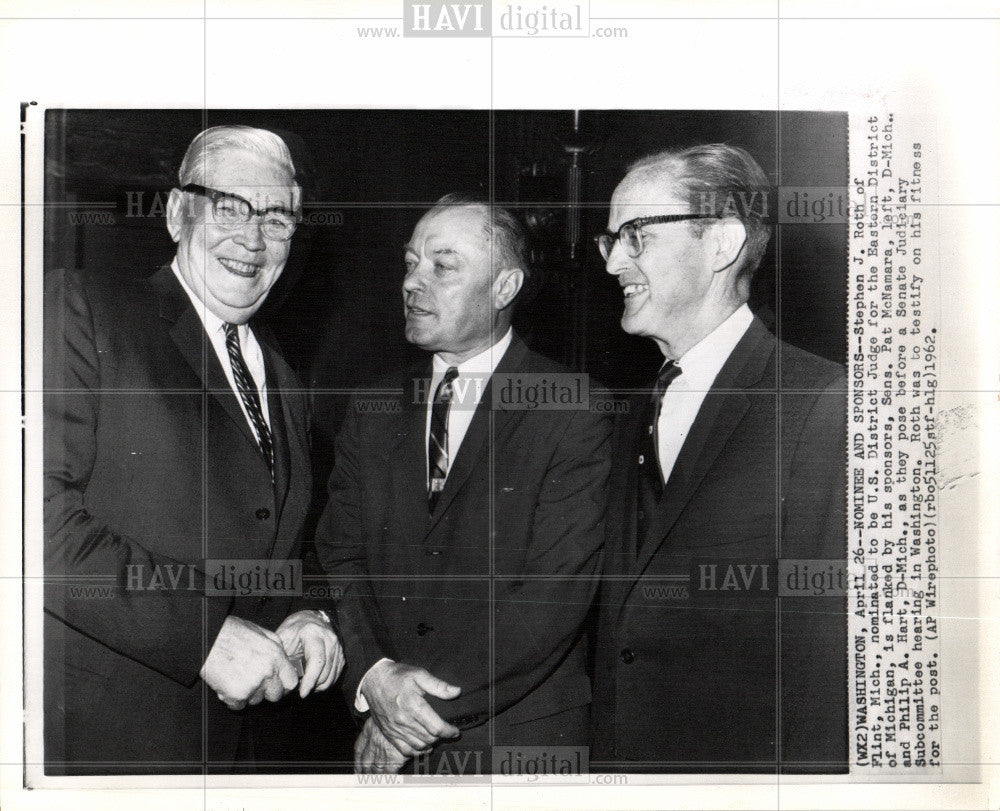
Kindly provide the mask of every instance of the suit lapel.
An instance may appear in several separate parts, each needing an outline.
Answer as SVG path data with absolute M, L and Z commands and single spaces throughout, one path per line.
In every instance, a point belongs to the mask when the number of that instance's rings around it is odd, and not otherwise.
M 606 552 L 605 574 L 609 575 L 602 585 L 601 602 L 605 610 L 622 605 L 633 583 L 630 576 L 634 568 L 637 552 L 637 503 L 638 469 L 637 460 L 648 416 L 649 393 L 640 393 L 629 397 L 629 409 L 619 423 L 613 463 L 617 471 L 611 476 L 607 509 L 608 545 Z
M 268 400 L 275 454 L 275 479 L 274 484 L 276 517 L 276 536 L 271 554 L 272 558 L 286 558 L 298 538 L 299 528 L 294 522 L 301 520 L 301 513 L 293 509 L 291 513 L 286 511 L 294 477 L 298 480 L 298 487 L 302 488 L 302 478 L 310 468 L 308 433 L 305 409 L 293 407 L 295 402 L 289 395 L 288 390 L 293 383 L 288 377 L 277 372 L 272 375 L 271 370 L 279 368 L 275 361 L 268 369 Z M 294 476 L 294 471 L 300 471 L 299 476 Z M 307 503 L 300 506 L 305 509 Z
M 644 571 L 672 528 L 750 406 L 750 399 L 744 391 L 759 383 L 774 349 L 775 340 L 756 317 L 717 376 L 702 405 L 683 445 L 665 488 L 657 526 L 658 540 L 644 545 L 636 564 L 637 573 Z
M 201 320 L 188 297 L 177 281 L 170 266 L 164 266 L 151 277 L 150 282 L 158 297 L 160 317 L 169 322 L 168 332 L 181 354 L 191 367 L 204 387 L 222 407 L 250 443 L 257 447 L 257 442 L 215 353 Z
M 409 520 L 416 516 L 417 526 L 422 526 L 425 518 L 429 515 L 427 495 L 427 467 L 425 442 L 426 424 L 426 400 L 419 392 L 424 392 L 426 397 L 432 397 L 433 393 L 427 392 L 431 377 L 431 367 L 429 363 L 417 374 L 405 375 L 401 382 L 402 389 L 399 415 L 391 445 L 388 466 L 392 490 L 391 501 L 394 511 L 398 509 L 397 516 L 404 516 Z
M 281 394 L 286 381 L 280 379 L 277 371 L 278 365 L 274 349 L 256 329 L 255 333 L 262 348 L 264 359 L 267 384 L 267 401 L 274 456 L 274 486 L 276 514 L 280 516 L 288 490 L 290 481 L 291 465 L 288 433 L 292 426 L 286 422 L 291 415 L 285 413 L 286 398 Z
M 643 432 L 648 428 L 647 422 L 651 417 L 649 410 L 649 402 L 650 398 L 648 394 L 634 395 L 630 404 L 630 412 L 632 416 L 626 428 L 624 462 L 626 466 L 626 489 L 622 496 L 622 505 L 625 509 L 621 528 L 623 535 L 623 550 L 629 569 L 638 552 L 636 511 L 639 469 L 636 461 L 645 437 Z

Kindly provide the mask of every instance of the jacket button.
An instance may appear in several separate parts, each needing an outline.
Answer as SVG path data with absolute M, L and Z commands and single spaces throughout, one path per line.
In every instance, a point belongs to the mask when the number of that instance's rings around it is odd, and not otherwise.
M 621 651 L 620 656 L 622 662 L 626 664 L 630 664 L 634 662 L 635 658 L 635 655 L 630 649 L 626 648 Z
M 263 507 L 258 509 L 255 513 L 256 518 L 259 520 L 265 520 L 269 518 L 271 513 L 268 508 Z
M 416 631 L 419 636 L 423 636 L 429 631 L 434 629 L 430 626 L 429 626 L 422 622 L 417 624 Z
M 442 554 L 441 550 L 435 549 L 425 549 L 425 555 L 430 556 L 439 556 Z

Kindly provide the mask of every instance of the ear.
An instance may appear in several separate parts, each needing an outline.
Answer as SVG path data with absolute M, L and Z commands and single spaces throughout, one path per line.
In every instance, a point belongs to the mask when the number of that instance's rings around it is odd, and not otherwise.
M 740 255 L 747 239 L 747 233 L 743 222 L 734 217 L 727 217 L 718 221 L 712 230 L 716 252 L 713 270 L 719 272 L 732 266 Z
M 524 272 L 518 268 L 500 270 L 493 286 L 494 308 L 499 311 L 507 308 L 513 301 L 524 284 Z
M 184 229 L 186 227 L 185 212 L 185 202 L 184 193 L 174 187 L 169 194 L 166 213 L 167 228 L 172 239 L 175 243 L 179 242 Z

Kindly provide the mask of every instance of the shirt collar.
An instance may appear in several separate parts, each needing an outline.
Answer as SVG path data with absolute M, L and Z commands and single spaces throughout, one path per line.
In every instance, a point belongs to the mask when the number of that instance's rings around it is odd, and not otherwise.
M 171 268 L 182 288 L 191 301 L 193 307 L 198 314 L 206 331 L 210 334 L 217 332 L 224 333 L 225 322 L 212 312 L 197 295 L 186 282 L 180 272 L 176 255 L 171 264 Z M 241 342 L 245 344 L 247 338 L 248 326 L 244 324 L 237 327 Z
M 681 369 L 681 376 L 678 380 L 683 380 L 690 389 L 697 390 L 707 390 L 711 386 L 722 367 L 751 324 L 754 316 L 745 302 L 713 331 L 685 353 L 676 363 Z
M 512 342 L 512 328 L 508 328 L 507 332 L 494 344 L 478 354 L 457 365 L 459 375 L 468 377 L 482 375 L 487 376 L 492 374 Z M 456 364 L 448 364 L 436 353 L 433 358 L 433 376 L 443 376 L 447 369 Z

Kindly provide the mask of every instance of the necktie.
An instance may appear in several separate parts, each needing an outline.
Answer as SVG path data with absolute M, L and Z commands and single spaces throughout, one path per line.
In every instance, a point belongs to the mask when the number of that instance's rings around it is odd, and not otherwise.
M 681 375 L 681 369 L 673 360 L 668 360 L 661 368 L 653 387 L 651 394 L 651 422 L 648 428 L 648 435 L 651 439 L 652 449 L 652 459 L 655 460 L 657 477 L 661 490 L 665 483 L 659 458 L 658 424 L 664 395 L 673 380 Z
M 270 430 L 263 416 L 258 390 L 247 367 L 241 351 L 238 329 L 234 324 L 225 324 L 226 344 L 230 359 L 233 373 L 239 394 L 257 436 L 258 444 L 273 478 L 274 463 L 273 446 Z
M 458 368 L 449 367 L 443 379 L 437 387 L 432 404 L 430 430 L 428 442 L 428 461 L 429 479 L 428 500 L 429 510 L 433 512 L 441 492 L 444 488 L 449 466 L 448 453 L 447 418 L 453 394 L 452 381 L 458 377 Z

